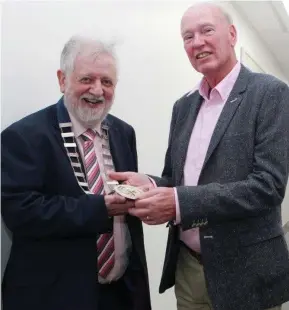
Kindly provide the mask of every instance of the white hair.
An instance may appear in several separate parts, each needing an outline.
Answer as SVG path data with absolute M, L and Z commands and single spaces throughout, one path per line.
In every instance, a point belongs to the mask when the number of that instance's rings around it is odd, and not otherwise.
M 232 25 L 233 23 L 233 19 L 230 13 L 223 7 L 221 3 L 217 4 L 216 3 L 216 7 L 218 7 L 223 14 L 229 24 Z
M 64 46 L 61 54 L 60 61 L 60 70 L 66 74 L 70 74 L 73 70 L 76 57 L 79 55 L 85 54 L 87 56 L 96 56 L 101 54 L 105 54 L 109 55 L 113 58 L 115 62 L 115 66 L 117 67 L 117 58 L 115 52 L 115 48 L 116 42 L 113 41 L 109 42 L 101 39 L 97 39 L 92 37 L 88 37 L 81 35 L 75 35 L 70 38 Z
M 215 1 L 213 0 L 209 1 L 205 0 L 201 0 L 199 1 L 198 1 L 193 5 L 188 8 L 188 10 L 192 9 L 198 6 L 204 6 L 209 5 L 207 6 L 212 6 L 219 9 L 225 18 L 227 22 L 231 25 L 233 24 L 233 19 L 229 12 L 226 10 L 223 3 L 225 2 L 226 3 L 228 1 Z

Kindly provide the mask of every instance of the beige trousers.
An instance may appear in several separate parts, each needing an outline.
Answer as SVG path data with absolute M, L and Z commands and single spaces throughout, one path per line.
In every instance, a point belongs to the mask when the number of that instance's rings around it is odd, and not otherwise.
M 177 310 L 213 310 L 208 293 L 206 287 L 204 274 L 202 265 L 200 265 L 196 258 L 193 257 L 186 248 L 181 246 L 177 267 L 176 274 L 175 292 L 177 301 Z M 281 305 L 273 308 L 267 309 L 268 310 L 281 310 Z

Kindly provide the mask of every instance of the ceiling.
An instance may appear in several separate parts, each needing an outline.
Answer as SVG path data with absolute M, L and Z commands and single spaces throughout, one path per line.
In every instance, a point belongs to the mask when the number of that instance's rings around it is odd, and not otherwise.
M 237 10 L 257 32 L 265 44 L 276 59 L 282 69 L 283 74 L 289 79 L 289 16 L 282 1 L 231 1 L 233 5 Z

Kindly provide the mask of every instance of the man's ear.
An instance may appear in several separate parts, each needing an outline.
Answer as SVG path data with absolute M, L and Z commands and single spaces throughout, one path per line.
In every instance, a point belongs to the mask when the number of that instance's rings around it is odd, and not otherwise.
M 58 69 L 57 74 L 58 79 L 60 90 L 63 94 L 65 91 L 65 86 L 66 78 L 64 72 L 63 73 L 60 69 L 59 71 Z
M 236 29 L 234 25 L 230 25 L 230 38 L 232 47 L 235 47 L 237 40 L 237 33 Z

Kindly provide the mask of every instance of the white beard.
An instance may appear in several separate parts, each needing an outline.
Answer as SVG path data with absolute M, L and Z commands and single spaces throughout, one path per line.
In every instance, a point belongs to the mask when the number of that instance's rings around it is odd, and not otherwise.
M 79 102 L 74 103 L 71 101 L 69 96 L 64 95 L 64 103 L 68 111 L 79 121 L 86 127 L 93 127 L 102 122 L 110 111 L 113 101 L 109 102 L 104 101 L 103 103 L 99 104 L 99 108 L 91 108 L 82 104 L 77 103 Z

